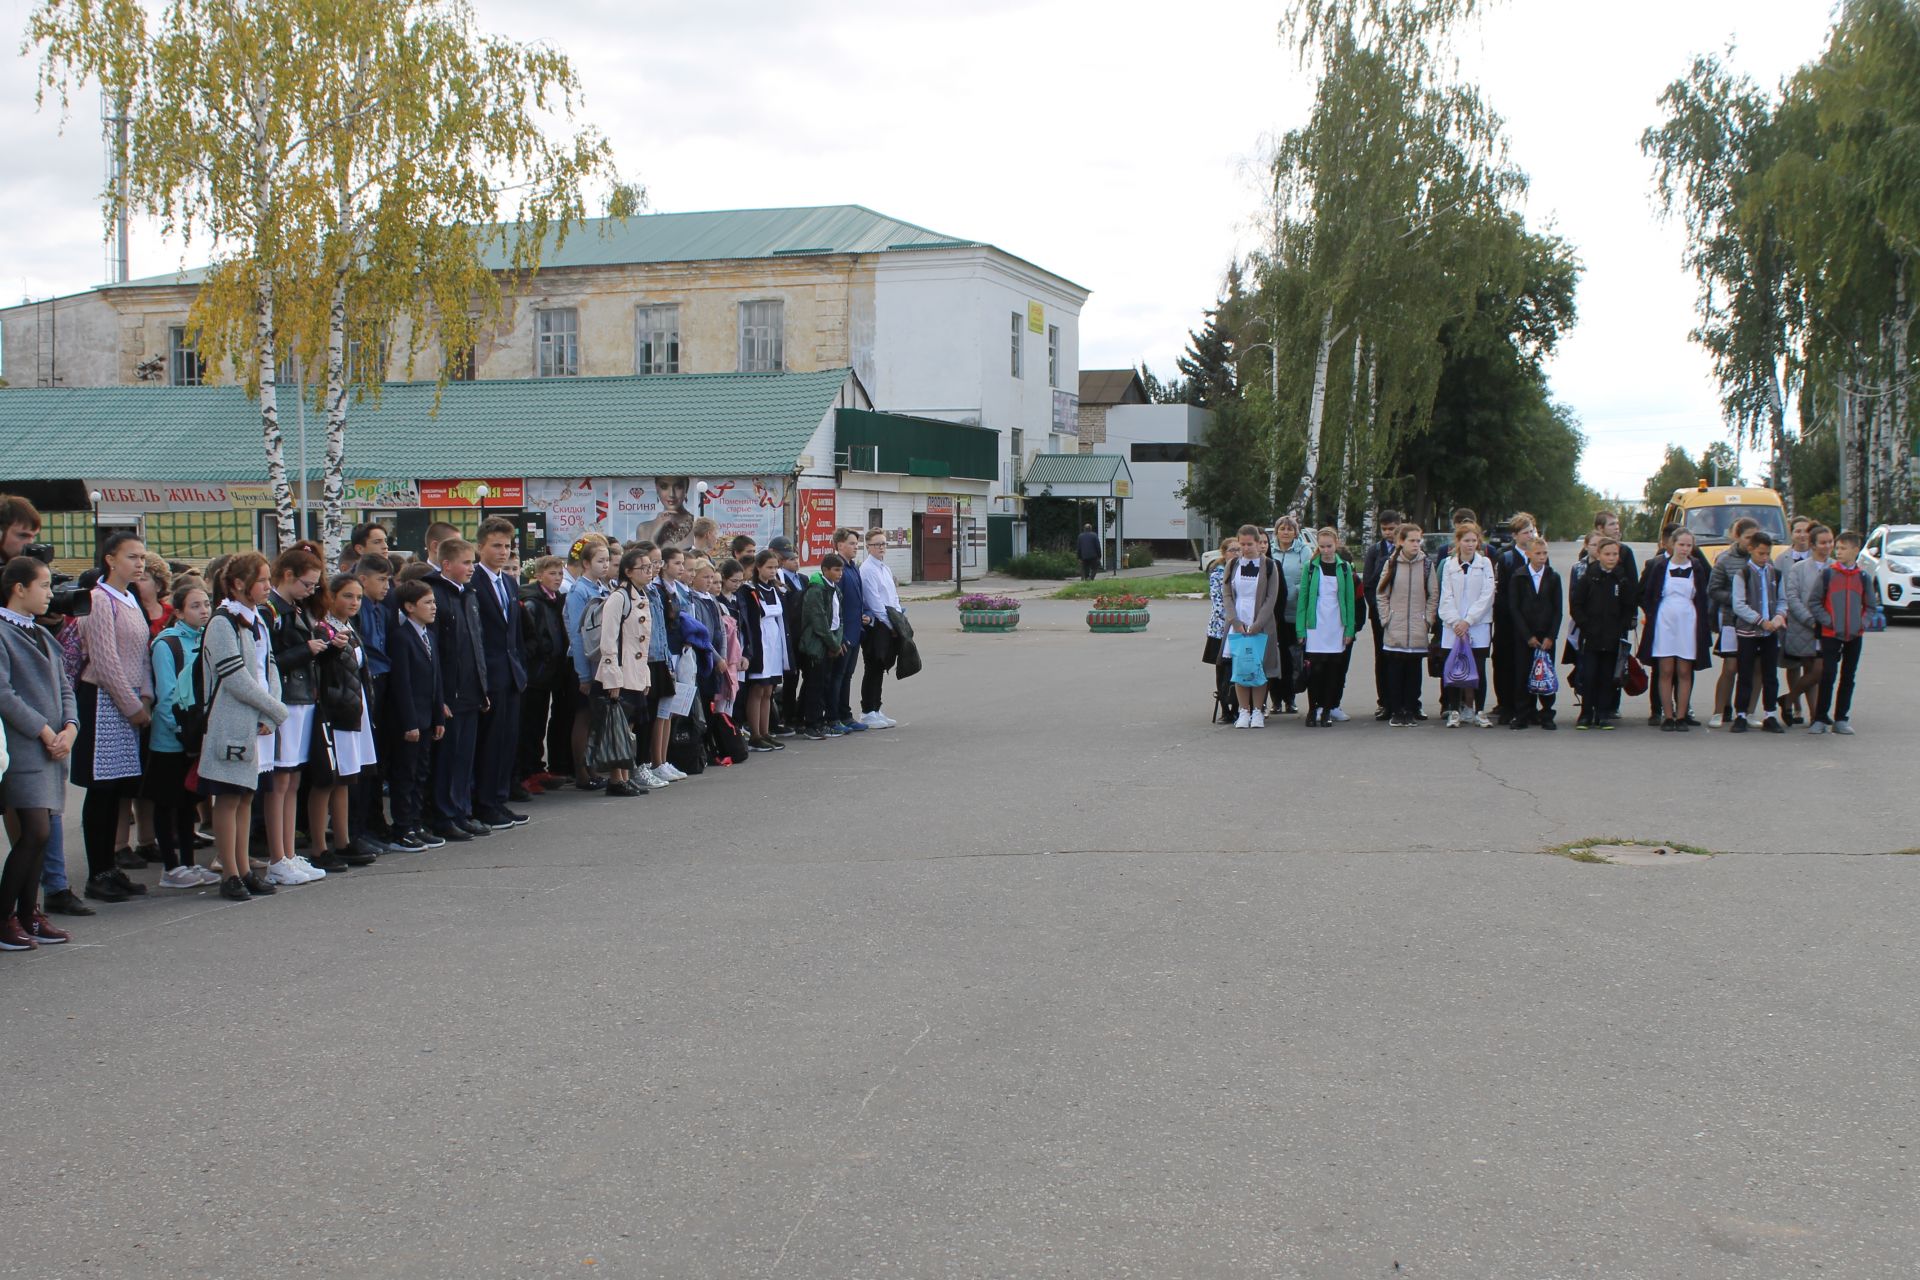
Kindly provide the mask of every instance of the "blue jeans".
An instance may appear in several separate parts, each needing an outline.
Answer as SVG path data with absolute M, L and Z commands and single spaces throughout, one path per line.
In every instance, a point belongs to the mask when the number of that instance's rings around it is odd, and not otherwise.
M 846 723 L 854 719 L 851 701 L 854 674 L 860 658 L 860 645 L 848 645 L 846 651 L 838 660 L 835 667 L 827 715 L 835 722 Z
M 63 814 L 55 810 L 50 816 L 50 834 L 41 872 L 41 887 L 48 894 L 65 891 L 69 888 L 63 849 Z

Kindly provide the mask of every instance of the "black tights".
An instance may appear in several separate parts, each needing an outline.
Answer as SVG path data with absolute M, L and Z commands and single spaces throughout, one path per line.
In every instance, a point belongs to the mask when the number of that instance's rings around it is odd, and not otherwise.
M 161 854 L 164 871 L 193 865 L 196 844 L 197 802 L 192 796 L 183 794 L 178 801 L 154 801 L 155 836 Z
M 82 810 L 82 828 L 90 878 L 107 875 L 115 870 L 115 846 L 121 802 L 135 795 L 139 784 L 139 778 L 98 781 L 87 788 Z
M 43 808 L 22 808 L 14 811 L 21 830 L 0 873 L 0 918 L 15 916 L 24 927 L 29 927 L 37 907 L 37 894 L 44 856 L 51 836 L 50 810 Z

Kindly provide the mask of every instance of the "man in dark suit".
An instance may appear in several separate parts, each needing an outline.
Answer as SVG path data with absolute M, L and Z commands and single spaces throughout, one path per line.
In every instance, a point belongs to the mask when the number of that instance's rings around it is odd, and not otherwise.
M 432 636 L 438 601 L 431 587 L 423 582 L 407 582 L 393 591 L 401 620 L 389 637 L 390 669 L 383 712 L 386 732 L 382 747 L 392 753 L 385 768 L 392 814 L 392 847 L 406 853 L 444 845 L 445 840 L 429 831 L 423 823 L 423 805 L 431 783 L 429 764 L 433 744 L 444 731 L 445 709 L 440 657 Z
M 1537 523 L 1530 513 L 1520 512 L 1509 523 L 1513 543 L 1495 559 L 1494 626 L 1492 640 L 1492 682 L 1495 704 L 1493 716 L 1496 723 L 1508 723 L 1520 708 L 1533 706 L 1525 687 L 1528 668 L 1531 662 L 1527 633 L 1515 630 L 1510 624 L 1509 594 L 1512 582 L 1526 570 L 1529 563 L 1529 546 L 1538 538 Z
M 473 583 L 476 551 L 474 545 L 456 537 L 443 540 L 437 547 L 438 569 L 425 578 L 435 595 L 438 610 L 433 634 L 440 654 L 446 729 L 433 754 L 434 831 L 450 841 L 492 835 L 492 826 L 475 820 L 472 790 L 480 719 L 487 706 L 488 671 L 480 640 L 481 622 Z
M 471 586 L 479 617 L 478 641 L 484 656 L 484 680 L 487 704 L 479 719 L 473 793 L 474 817 L 496 831 L 527 823 L 528 818 L 506 807 L 515 784 L 514 767 L 518 753 L 521 701 L 527 682 L 518 585 L 511 574 L 514 534 L 512 522 L 500 516 L 485 520 L 479 528 L 479 571 Z

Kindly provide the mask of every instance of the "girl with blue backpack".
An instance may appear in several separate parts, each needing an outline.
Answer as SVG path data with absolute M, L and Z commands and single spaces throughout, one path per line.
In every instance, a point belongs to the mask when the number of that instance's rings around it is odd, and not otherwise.
M 164 888 L 189 889 L 220 884 L 220 874 L 194 864 L 196 815 L 199 798 L 188 786 L 188 774 L 197 757 L 205 719 L 193 676 L 212 609 L 209 592 L 197 577 L 184 577 L 171 594 L 172 620 L 153 640 L 151 648 L 155 695 L 148 761 L 141 796 L 153 805 L 156 840 L 164 869 L 158 883 Z

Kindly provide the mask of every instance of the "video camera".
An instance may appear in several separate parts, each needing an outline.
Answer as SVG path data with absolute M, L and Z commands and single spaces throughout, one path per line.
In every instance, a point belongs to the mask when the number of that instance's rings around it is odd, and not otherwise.
M 77 618 L 87 616 L 91 608 L 91 583 L 84 583 L 53 568 L 54 549 L 51 543 L 30 543 L 21 554 L 41 561 L 50 568 L 52 581 L 52 592 L 47 614 L 64 618 Z

